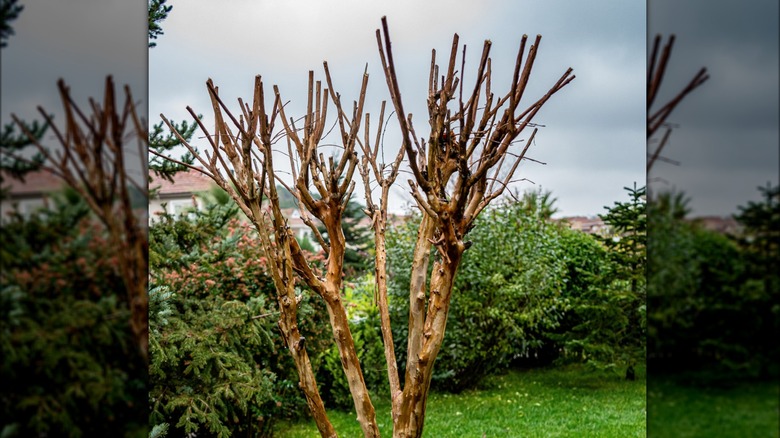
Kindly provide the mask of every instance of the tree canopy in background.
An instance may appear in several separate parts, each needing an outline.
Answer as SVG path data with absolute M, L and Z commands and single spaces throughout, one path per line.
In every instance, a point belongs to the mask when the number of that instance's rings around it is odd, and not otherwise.
M 172 5 L 166 5 L 167 0 L 150 0 L 148 4 L 148 30 L 149 46 L 150 48 L 155 47 L 157 43 L 153 41 L 164 33 L 161 25 L 171 11 L 173 7 Z
M 649 204 L 648 227 L 651 238 L 648 243 L 648 361 L 658 371 L 691 371 L 713 373 L 730 379 L 775 376 L 779 374 L 777 337 L 780 312 L 776 258 L 769 258 L 776 249 L 778 216 L 775 189 L 761 190 L 765 198 L 762 202 L 749 202 L 737 217 L 744 227 L 740 235 L 730 236 L 704 228 L 699 222 L 686 218 L 686 199 L 683 194 L 665 193 Z
M 18 4 L 18 0 L 2 0 L 0 3 L 0 48 L 5 48 L 11 35 L 15 33 L 11 23 L 18 18 L 25 6 Z

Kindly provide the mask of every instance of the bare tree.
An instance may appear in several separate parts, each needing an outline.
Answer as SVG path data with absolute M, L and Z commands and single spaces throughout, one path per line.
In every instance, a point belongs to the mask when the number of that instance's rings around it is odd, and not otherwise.
M 414 178 L 409 181 L 411 193 L 423 215 L 412 262 L 406 375 L 402 395 L 393 398 L 394 435 L 401 437 L 420 437 L 422 432 L 427 398 L 435 360 L 443 341 L 454 281 L 463 253 L 472 244 L 465 239 L 479 213 L 509 185 L 537 132 L 536 127 L 518 153 L 510 150 L 515 141 L 550 97 L 574 79 L 571 68 L 564 73 L 546 94 L 521 110 L 520 104 L 527 86 L 541 39 L 538 35 L 526 54 L 527 35 L 522 37 L 509 90 L 503 97 L 496 99 L 491 90 L 490 40 L 484 43 L 474 87 L 464 100 L 465 45 L 463 51 L 460 72 L 456 71 L 458 35 L 454 36 L 446 72 L 440 78 L 435 49 L 432 53 L 429 80 L 428 109 L 430 134 L 427 143 L 416 136 L 411 117 L 404 110 L 392 54 L 386 20 L 383 18 L 384 48 L 381 33 L 377 30 L 377 41 L 388 86 L 402 132 L 403 144 Z M 431 246 L 436 248 L 438 255 L 434 262 L 430 280 L 426 281 Z M 454 110 L 449 107 L 451 101 L 455 101 Z
M 274 87 L 274 102 L 269 115 L 266 109 L 264 85 L 260 76 L 255 77 L 254 97 L 251 107 L 239 99 L 242 113 L 237 119 L 220 98 L 217 87 L 209 80 L 207 84 L 215 119 L 215 134 L 211 134 L 191 109 L 187 108 L 209 140 L 211 151 L 201 155 L 180 135 L 181 143 L 195 156 L 200 167 L 179 163 L 206 174 L 230 194 L 258 231 L 260 242 L 268 254 L 280 312 L 279 328 L 296 365 L 301 387 L 322 436 L 336 436 L 335 430 L 327 418 L 305 347 L 305 339 L 300 333 L 297 323 L 297 312 L 301 297 L 295 294 L 295 283 L 299 278 L 325 301 L 334 337 L 347 375 L 357 414 L 366 436 L 379 436 L 375 412 L 364 381 L 341 296 L 343 261 L 346 244 L 341 226 L 341 218 L 355 185 L 352 178 L 358 163 L 355 146 L 362 115 L 368 76 L 364 75 L 359 104 L 355 104 L 352 121 L 346 123 L 339 97 L 330 86 L 323 91 L 321 81 L 314 82 L 314 72 L 309 72 L 308 105 L 303 125 L 299 130 L 292 119 L 287 119 L 278 88 Z M 297 241 L 291 233 L 282 214 L 276 187 L 277 181 L 287 188 L 301 205 L 301 214 L 327 255 L 326 272 L 319 272 L 306 258 Z M 344 150 L 337 162 L 332 156 L 327 160 L 317 149 L 324 132 L 330 95 L 338 111 Z M 293 175 L 292 187 L 278 176 L 273 160 L 274 145 L 282 138 L 286 139 Z M 309 214 L 320 220 L 328 232 L 330 244 L 326 243 Z M 277 118 L 281 118 L 283 130 L 275 132 Z M 165 122 L 174 133 L 176 128 L 162 115 Z M 325 72 L 329 85 L 331 81 L 326 63 Z M 268 199 L 268 208 L 263 208 L 263 196 Z
M 655 39 L 648 65 L 647 90 L 647 130 L 648 150 L 650 140 L 666 122 L 667 118 L 679 104 L 688 94 L 701 85 L 709 78 L 706 68 L 702 67 L 686 86 L 653 113 L 651 109 L 659 93 L 664 78 L 676 36 L 671 35 L 662 51 L 659 52 L 662 37 L 658 34 Z M 672 128 L 667 126 L 658 146 L 652 154 L 648 153 L 647 172 L 649 173 L 654 163 L 659 159 L 671 161 L 663 158 L 660 154 L 668 141 Z
M 187 108 L 210 143 L 210 152 L 200 153 L 180 135 L 181 143 L 195 156 L 200 166 L 188 166 L 207 175 L 230 194 L 257 229 L 262 247 L 268 252 L 281 315 L 279 327 L 299 373 L 301 387 L 322 436 L 337 436 L 324 408 L 297 323 L 297 311 L 301 297 L 295 295 L 295 282 L 302 281 L 324 300 L 361 429 L 367 437 L 379 436 L 376 415 L 364 380 L 341 295 L 345 240 L 340 220 L 355 186 L 354 175 L 357 169 L 365 190 L 366 212 L 371 219 L 376 241 L 376 288 L 392 401 L 393 437 L 421 437 L 434 362 L 442 344 L 455 276 L 464 251 L 471 245 L 464 240 L 479 213 L 510 184 L 535 135 L 535 128 L 522 147 L 516 146 L 518 138 L 549 98 L 574 78 L 569 68 L 545 94 L 521 111 L 520 107 L 541 39 L 538 35 L 526 54 L 527 37 L 523 36 L 508 93 L 497 99 L 491 91 L 490 41 L 485 42 L 473 90 L 463 98 L 463 59 L 459 73 L 455 68 L 459 45 L 455 34 L 446 73 L 440 78 L 434 50 L 429 80 L 428 110 L 430 132 L 426 139 L 416 136 L 411 114 L 404 113 L 386 22 L 383 17 L 384 39 L 378 29 L 376 35 L 386 79 L 402 134 L 402 147 L 391 164 L 380 163 L 381 122 L 386 108 L 383 102 L 376 134 L 372 135 L 369 115 L 364 113 L 368 74 L 363 74 L 360 94 L 349 113 L 344 110 L 340 94 L 335 91 L 327 63 L 323 64 L 327 88 L 309 72 L 307 109 L 300 127 L 286 112 L 278 88 L 274 87 L 273 105 L 267 106 L 262 78 L 256 77 L 252 105 L 238 100 L 241 112 L 237 117 L 227 108 L 210 79 L 207 83 L 216 125 L 213 134 L 200 122 L 192 108 Z M 403 388 L 394 352 L 387 296 L 387 271 L 385 241 L 389 189 L 398 177 L 405 156 L 413 176 L 409 181 L 412 194 L 423 216 L 414 254 L 410 298 L 408 357 Z M 301 205 L 301 214 L 327 256 L 324 272 L 308 262 L 282 215 L 275 184 L 279 183 L 289 190 Z M 339 157 L 326 157 L 320 150 L 329 107 L 335 107 L 342 148 Z M 292 184 L 281 178 L 273 162 L 275 150 L 287 154 L 292 168 Z M 311 217 L 323 223 L 330 240 L 326 243 Z M 436 248 L 431 279 L 427 278 L 432 248 Z M 288 145 L 285 152 L 275 146 L 284 139 Z M 379 202 L 374 201 L 372 187 L 379 189 Z M 163 121 L 175 132 L 174 126 L 162 115 Z
M 111 246 L 116 249 L 119 273 L 122 278 L 131 312 L 130 326 L 140 353 L 144 360 L 148 360 L 148 253 L 147 236 L 132 203 L 134 190 L 138 195 L 147 196 L 147 174 L 144 160 L 141 160 L 141 178 L 137 181 L 129 175 L 127 159 L 128 143 L 135 140 L 139 156 L 146 156 L 147 142 L 146 123 L 139 118 L 129 87 L 124 87 L 125 97 L 124 102 L 117 102 L 113 80 L 110 75 L 106 80 L 103 103 L 89 99 L 89 112 L 84 112 L 71 97 L 69 88 L 62 79 L 57 82 L 64 111 L 65 127 L 58 127 L 49 114 L 42 107 L 37 107 L 57 138 L 60 148 L 53 151 L 43 146 L 40 139 L 15 114 L 11 117 L 44 158 L 42 168 L 61 178 L 81 195 L 96 216 L 106 228 Z

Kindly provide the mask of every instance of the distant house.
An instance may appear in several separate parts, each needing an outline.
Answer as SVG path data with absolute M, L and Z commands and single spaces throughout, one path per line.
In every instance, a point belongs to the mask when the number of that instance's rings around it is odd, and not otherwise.
M 599 217 L 574 216 L 570 217 L 566 217 L 559 220 L 568 224 L 571 229 L 590 234 L 594 234 L 602 236 L 607 236 L 610 232 L 610 227 Z
M 691 219 L 695 223 L 697 223 L 706 229 L 712 231 L 733 236 L 740 235 L 742 231 L 742 227 L 738 221 L 732 216 L 725 217 L 717 216 L 702 216 Z
M 7 190 L 7 196 L 3 197 L 0 209 L 2 212 L 2 220 L 5 221 L 11 212 L 17 211 L 24 216 L 28 217 L 44 207 L 49 206 L 49 200 L 51 195 L 64 189 L 67 186 L 63 180 L 50 172 L 45 170 L 29 172 L 25 177 L 23 181 L 17 180 L 4 172 L 2 187 Z
M 166 212 L 173 215 L 179 215 L 188 209 L 194 207 L 202 210 L 206 205 L 201 195 L 217 187 L 213 180 L 197 171 L 189 170 L 174 174 L 173 182 L 152 175 L 153 181 L 150 185 L 153 195 L 149 205 L 149 213 L 150 221 L 154 221 L 161 213 Z M 307 237 L 314 247 L 318 247 L 316 239 L 311 235 L 311 230 L 303 221 L 298 210 L 294 208 L 282 209 L 283 215 L 287 218 L 289 226 L 299 241 Z M 241 218 L 245 218 L 240 211 Z M 317 219 L 311 218 L 316 223 Z
M 51 200 L 51 196 L 63 190 L 69 186 L 64 180 L 47 170 L 32 171 L 26 174 L 23 181 L 13 178 L 4 172 L 2 186 L 7 192 L 3 198 L 1 208 L 3 221 L 7 220 L 9 214 L 14 211 L 18 211 L 23 217 L 29 217 L 43 208 L 53 207 Z M 128 186 L 130 200 L 135 216 L 143 223 L 147 223 L 146 195 L 133 186 Z
M 194 206 L 200 209 L 204 207 L 205 203 L 199 195 L 212 189 L 216 184 L 208 177 L 197 171 L 184 171 L 176 174 L 173 181 L 169 181 L 158 176 L 151 174 L 150 191 L 153 195 L 149 201 L 149 215 L 150 221 L 154 221 L 161 213 L 167 213 L 173 215 L 179 215 L 186 210 Z
M 695 223 L 707 230 L 729 235 L 736 236 L 740 235 L 742 231 L 742 227 L 736 219 L 732 216 L 701 216 L 688 219 L 689 222 Z M 560 221 L 568 223 L 571 229 L 581 231 L 590 234 L 595 234 L 603 236 L 609 235 L 611 228 L 598 217 L 573 216 L 560 219 Z

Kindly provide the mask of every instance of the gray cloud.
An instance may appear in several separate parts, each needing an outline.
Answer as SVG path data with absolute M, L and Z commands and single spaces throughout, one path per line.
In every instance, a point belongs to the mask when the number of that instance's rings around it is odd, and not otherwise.
M 27 121 L 43 119 L 36 109 L 39 105 L 48 113 L 54 115 L 55 123 L 62 127 L 62 107 L 56 83 L 61 77 L 70 88 L 72 97 L 81 108 L 87 108 L 90 96 L 99 100 L 103 97 L 106 75 L 112 75 L 118 92 L 122 94 L 122 87 L 126 84 L 130 86 L 140 116 L 146 116 L 146 69 L 147 51 L 145 3 L 116 0 L 103 1 L 89 0 L 77 0 L 66 2 L 51 2 L 39 0 L 23 0 L 24 9 L 18 19 L 12 23 L 15 33 L 9 40 L 8 46 L 2 50 L 1 76 L 0 121 L 4 125 L 10 122 L 12 112 Z M 128 151 L 127 161 L 131 176 L 139 176 L 141 159 L 134 144 Z M 51 129 L 44 140 L 47 147 L 56 148 L 57 142 Z
M 425 102 L 431 49 L 437 49 L 437 63 L 445 65 L 455 31 L 468 46 L 465 83 L 469 86 L 485 39 L 491 39 L 495 93 L 506 91 L 522 33 L 544 35 L 526 98 L 542 95 L 570 65 L 578 78 L 551 100 L 535 120 L 545 125 L 528 155 L 548 163 L 545 167 L 528 161 L 517 178 L 527 177 L 559 197 L 560 208 L 568 214 L 602 212 L 602 206 L 624 198 L 622 187 L 644 179 L 644 128 L 645 10 L 640 3 L 603 1 L 584 4 L 568 2 L 523 2 L 495 1 L 477 5 L 472 2 L 398 2 L 384 7 L 352 1 L 321 3 L 317 2 L 276 3 L 233 1 L 216 10 L 210 2 L 177 2 L 157 48 L 150 51 L 150 110 L 155 117 L 161 112 L 175 119 L 187 118 L 186 104 L 203 113 L 209 108 L 204 83 L 211 76 L 224 96 L 234 103 L 237 96 L 249 96 L 254 74 L 262 74 L 267 87 L 278 83 L 284 99 L 290 99 L 289 113 L 303 113 L 307 70 L 311 69 L 322 80 L 322 60 L 328 60 L 337 89 L 349 100 L 356 98 L 359 79 L 367 62 L 371 76 L 369 92 L 374 119 L 378 113 L 378 100 L 389 98 L 379 64 L 374 32 L 380 25 L 380 17 L 387 14 L 405 107 L 413 114 L 418 135 L 427 135 Z M 398 135 L 390 128 L 386 139 L 387 155 L 397 151 Z M 519 189 L 535 189 L 526 182 L 517 184 Z M 406 193 L 405 183 L 399 182 L 398 194 Z
M 685 192 L 691 199 L 694 214 L 724 214 L 736 211 L 736 206 L 758 198 L 756 187 L 770 181 L 777 185 L 780 160 L 778 118 L 778 8 L 777 1 L 761 1 L 737 3 L 700 1 L 676 2 L 661 0 L 650 3 L 649 29 L 651 33 L 676 33 L 677 38 L 664 91 L 667 98 L 682 88 L 703 65 L 707 67 L 710 79 L 685 99 L 669 120 L 677 126 L 663 155 L 681 162 L 680 167 L 661 163 L 654 165 L 652 177 L 664 180 L 653 185 L 658 190 L 674 188 Z
M 2 52 L 2 120 L 7 122 L 12 111 L 26 117 L 34 117 L 37 104 L 57 112 L 60 106 L 55 82 L 61 77 L 71 86 L 74 97 L 86 101 L 88 96 L 101 96 L 106 75 L 111 74 L 118 85 L 129 84 L 139 100 L 146 100 L 146 8 L 141 2 L 79 0 L 67 2 L 50 2 L 39 0 L 21 1 L 25 8 L 13 25 L 15 32 Z
M 278 84 L 291 114 L 303 113 L 307 71 L 312 69 L 323 80 L 322 61 L 328 60 L 336 86 L 347 101 L 357 97 L 359 79 L 367 63 L 371 77 L 369 88 L 370 109 L 376 122 L 380 100 L 389 98 L 379 64 L 374 32 L 387 14 L 405 105 L 413 113 L 418 135 L 427 135 L 425 104 L 431 49 L 436 47 L 438 64 L 445 65 L 455 31 L 468 46 L 465 83 L 470 86 L 484 39 L 491 39 L 495 93 L 506 92 L 521 36 L 544 35 L 527 93 L 528 102 L 543 93 L 570 66 L 578 77 L 548 103 L 535 121 L 545 124 L 529 156 L 549 163 L 545 166 L 525 162 L 518 178 L 526 177 L 555 192 L 565 213 L 600 212 L 602 206 L 623 198 L 622 187 L 644 178 L 644 82 L 645 12 L 643 4 L 613 1 L 575 2 L 556 1 L 424 2 L 402 1 L 384 5 L 348 0 L 325 2 L 259 2 L 244 0 L 214 1 L 173 1 L 174 10 L 163 24 L 164 33 L 149 53 L 148 82 L 150 121 L 157 124 L 160 112 L 176 120 L 187 118 L 186 105 L 209 117 L 205 80 L 211 76 L 229 102 L 250 95 L 254 75 L 262 74 L 269 91 L 272 84 Z M 3 52 L 3 121 L 11 110 L 22 115 L 33 114 L 32 105 L 57 106 L 55 80 L 62 76 L 70 83 L 77 99 L 100 95 L 105 74 L 113 73 L 118 84 L 129 83 L 140 101 L 146 89 L 146 10 L 135 2 L 81 0 L 64 5 L 32 0 L 16 25 L 17 33 Z M 398 133 L 391 123 L 384 142 L 389 157 L 398 147 Z M 527 182 L 518 184 L 518 188 L 535 188 Z M 406 193 L 403 182 L 395 192 Z

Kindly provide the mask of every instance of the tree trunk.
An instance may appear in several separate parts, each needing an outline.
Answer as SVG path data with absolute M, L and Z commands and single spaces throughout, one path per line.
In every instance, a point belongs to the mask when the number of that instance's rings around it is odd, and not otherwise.
M 307 404 L 322 437 L 337 437 L 336 431 L 327 417 L 323 401 L 320 396 L 310 360 L 305 347 L 305 338 L 301 336 L 295 317 L 297 313 L 297 303 L 290 300 L 288 296 L 280 296 L 278 300 L 281 312 L 279 326 L 286 344 L 293 358 L 299 378 L 299 385 L 305 396 Z
M 427 400 L 435 361 L 443 342 L 454 280 L 462 255 L 462 246 L 455 245 L 443 250 L 445 258 L 434 263 L 430 284 L 430 295 L 422 329 L 414 333 L 419 350 L 413 359 L 408 357 L 405 383 L 398 418 L 394 423 L 394 437 L 403 438 L 422 437 Z
M 330 291 L 327 295 L 326 304 L 334 337 L 340 356 L 342 367 L 345 373 L 353 400 L 357 416 L 365 437 L 380 437 L 376 419 L 375 410 L 371 402 L 362 372 L 352 336 L 348 324 L 348 318 L 339 293 Z
M 387 220 L 386 209 L 376 213 L 375 232 L 375 244 L 376 248 L 375 269 L 376 299 L 380 314 L 380 326 L 384 348 L 391 399 L 391 409 L 394 420 L 399 409 L 400 398 L 401 394 L 398 367 L 394 347 L 387 294 L 387 265 L 385 231 Z
M 330 251 L 325 283 L 322 295 L 325 301 L 329 316 L 329 321 L 338 350 L 341 362 L 353 400 L 357 416 L 365 437 L 379 437 L 379 432 L 376 420 L 376 415 L 364 379 L 352 335 L 348 324 L 349 320 L 341 296 L 344 252 L 346 248 L 345 239 L 341 225 L 341 217 L 338 205 L 332 205 L 330 211 L 337 213 L 332 216 L 322 216 L 330 237 Z

